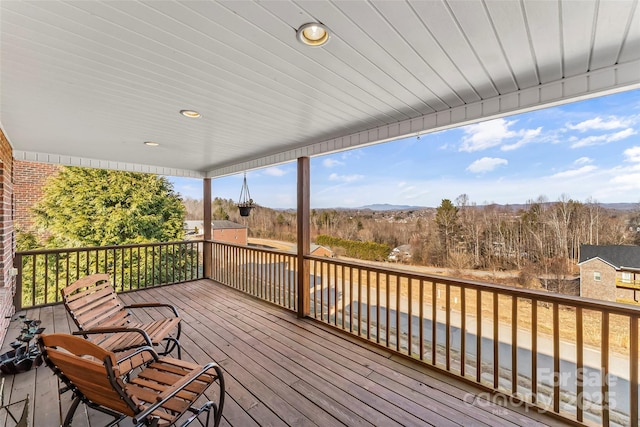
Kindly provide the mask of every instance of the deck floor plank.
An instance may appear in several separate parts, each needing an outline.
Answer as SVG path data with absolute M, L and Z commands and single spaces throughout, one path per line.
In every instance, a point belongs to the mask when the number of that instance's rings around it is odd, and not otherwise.
M 349 389 L 353 389 L 354 381 L 365 389 L 371 389 L 373 382 L 364 380 L 364 385 L 362 378 L 367 378 L 384 387 L 377 389 L 384 399 L 391 401 L 396 401 L 398 405 L 406 404 L 405 398 L 398 402 L 396 389 L 402 387 L 399 383 L 394 382 L 395 378 L 390 376 L 385 378 L 375 373 L 387 368 L 378 362 L 387 360 L 384 356 L 374 353 L 372 358 L 364 358 L 358 355 L 356 357 L 351 349 L 346 349 L 339 345 L 331 345 L 327 348 L 322 345 L 331 342 L 339 344 L 340 339 L 335 337 L 331 334 L 325 334 L 319 339 L 311 339 L 304 334 L 296 335 L 295 329 L 288 325 L 280 327 L 276 326 L 271 332 L 263 328 L 262 333 L 271 333 L 273 338 L 284 343 L 289 339 L 300 345 L 303 350 L 303 355 L 307 356 L 312 363 L 318 363 L 321 367 L 335 372 L 339 377 L 332 377 L 332 385 L 340 384 L 343 379 L 353 377 L 343 385 Z M 446 425 L 449 421 L 447 417 L 456 419 L 466 425 L 494 425 L 499 421 L 498 417 L 480 416 L 469 417 L 463 412 L 469 409 L 469 404 L 456 399 L 453 400 L 454 408 L 447 406 L 451 404 L 451 396 L 433 389 L 419 382 L 413 391 L 419 390 L 423 393 L 413 393 L 413 398 L 410 404 L 414 414 L 419 414 L 420 410 L 416 411 L 415 404 L 422 406 L 427 410 L 422 412 L 423 419 L 427 419 L 440 425 Z M 439 405 L 430 404 L 434 394 L 439 394 L 440 401 Z M 291 358 L 298 364 L 305 364 L 295 355 Z M 325 332 L 316 328 L 306 332 Z M 249 321 L 260 322 L 266 325 L 265 319 Z M 408 393 L 403 393 L 403 397 L 412 394 L 410 389 Z M 514 425 L 509 423 L 502 420 L 503 425 Z M 339 366 L 347 371 L 338 370 Z M 325 361 L 329 361 L 327 365 L 322 365 Z M 330 340 L 323 338 L 335 338 Z
M 251 328 L 245 328 L 249 333 L 234 329 L 238 322 L 249 324 L 244 316 L 235 316 L 236 321 L 232 324 L 224 321 L 218 324 L 218 330 L 227 331 L 234 330 L 241 335 L 233 342 L 241 351 L 258 355 L 256 361 L 261 361 L 262 365 L 258 369 L 266 368 L 278 372 L 279 378 L 285 382 L 287 388 L 282 388 L 277 392 L 293 405 L 321 425 L 334 425 L 337 418 L 345 418 L 350 425 L 358 425 L 362 421 L 359 417 L 336 402 L 334 407 L 328 406 L 329 400 L 320 406 L 315 399 L 311 399 L 305 393 L 291 392 L 297 388 L 292 385 L 300 386 L 301 378 L 311 377 L 311 372 L 304 370 L 300 373 L 294 372 L 287 367 L 300 367 L 297 363 L 290 363 L 296 354 L 291 349 L 287 348 L 279 353 L 269 347 L 271 340 L 266 334 L 262 340 L 255 338 L 254 334 L 259 333 L 257 327 L 261 326 L 268 327 L 264 324 L 255 325 Z M 224 308 L 210 307 L 211 311 L 224 312 Z M 323 413 L 329 413 L 333 415 L 328 418 Z M 391 423 L 390 419 L 386 418 L 387 423 Z M 243 310 L 237 310 L 237 314 Z
M 310 334 L 318 335 L 317 343 L 331 343 L 330 348 L 337 353 L 340 348 L 346 349 L 342 357 L 352 357 L 360 361 L 369 359 L 377 363 L 376 372 L 383 373 L 390 379 L 394 381 L 399 381 L 426 395 L 426 399 L 440 401 L 439 411 L 445 411 L 450 406 L 455 412 L 457 420 L 463 421 L 467 413 L 472 413 L 473 423 L 483 422 L 489 425 L 519 425 L 530 426 L 538 425 L 542 422 L 559 423 L 547 416 L 531 411 L 524 415 L 519 411 L 508 411 L 482 397 L 487 395 L 481 390 L 473 387 L 469 391 L 469 386 L 458 381 L 452 381 L 446 374 L 418 364 L 410 360 L 397 356 L 392 353 L 361 341 L 354 347 L 353 343 L 343 338 L 342 333 L 331 329 L 319 328 L 315 323 L 301 323 L 294 320 L 295 328 L 291 324 L 291 316 L 286 312 L 274 306 L 269 306 L 266 310 L 268 318 L 274 316 L 280 319 L 279 323 L 286 325 L 287 333 L 292 332 L 298 328 L 302 328 Z M 252 310 L 265 304 L 250 298 L 248 304 L 254 304 Z M 479 393 L 481 397 L 474 397 Z
M 201 280 L 181 284 L 125 293 L 121 297 L 127 303 L 155 301 L 176 304 L 183 319 L 182 349 L 184 359 L 204 363 L 215 359 L 224 370 L 227 390 L 222 426 L 240 426 L 373 426 L 414 425 L 503 426 L 564 425 L 560 421 L 534 412 L 494 405 L 483 399 L 480 389 L 370 343 L 347 335 L 336 329 L 309 319 L 299 319 L 291 312 L 248 296 L 209 280 Z M 6 378 L 5 402 L 19 400 L 29 394 L 33 424 L 39 427 L 57 426 L 70 405 L 70 392 L 57 397 L 60 384 L 46 366 L 26 373 Z M 75 326 L 62 305 L 26 311 L 28 316 L 42 319 L 45 333 L 74 331 Z M 94 427 L 110 421 L 110 417 L 80 405 L 74 419 L 74 427 Z M 134 310 L 135 315 L 141 322 L 166 316 L 164 309 Z M 13 321 L 6 337 L 9 342 L 20 330 Z
M 60 406 L 57 399 L 58 393 L 58 379 L 49 369 L 36 369 L 36 389 L 33 398 L 34 407 L 37 407 L 37 411 L 34 411 L 33 418 L 33 426 L 42 425 L 52 419 L 59 419 L 60 415 Z M 47 307 L 40 310 L 39 318 L 44 325 L 54 325 L 55 319 L 53 307 Z
M 229 344 L 225 349 L 227 356 L 241 367 L 242 375 L 249 375 L 253 377 L 252 393 L 267 396 L 269 400 L 264 402 L 268 406 L 274 408 L 276 413 L 288 424 L 299 425 L 330 425 L 335 424 L 335 419 L 302 396 L 291 394 L 288 383 L 297 381 L 297 378 L 282 370 L 278 370 L 279 376 L 272 373 L 279 368 L 269 357 L 262 357 L 262 343 L 255 340 L 250 344 L 245 342 L 243 337 L 249 337 L 245 330 L 236 327 L 237 322 L 226 322 L 207 309 L 207 315 L 203 314 L 207 307 L 200 304 L 198 300 L 189 300 L 189 294 L 182 294 L 182 301 L 187 303 L 198 313 L 202 315 L 198 320 L 200 325 L 205 325 L 209 332 L 218 335 Z M 210 326 L 213 322 L 220 326 L 212 330 Z M 263 393 L 267 389 L 273 393 Z M 316 422 L 311 421 L 312 417 Z
M 361 400 L 371 402 L 373 407 L 380 411 L 405 424 L 415 424 L 429 420 L 439 425 L 458 425 L 432 411 L 426 411 L 419 406 L 413 405 L 411 413 L 405 408 L 399 407 L 407 401 L 395 393 L 389 393 L 388 389 L 366 379 L 375 367 L 365 367 L 352 362 L 347 358 L 335 354 L 330 348 L 326 348 L 310 339 L 298 334 L 292 333 L 287 336 L 278 333 L 280 327 L 262 319 L 256 320 L 247 314 L 244 320 L 253 324 L 254 328 L 250 335 L 259 335 L 263 333 L 265 342 L 280 341 L 284 346 L 293 344 L 298 350 L 288 352 L 287 360 L 281 369 L 298 365 L 307 367 L 304 378 L 319 372 L 320 379 L 327 378 L 333 386 L 352 393 Z M 222 328 L 227 328 L 231 325 L 225 323 L 218 325 Z M 238 319 L 244 311 L 238 310 Z M 282 354 L 273 358 L 282 358 Z M 288 363 L 290 359 L 294 364 Z M 386 422 L 391 422 L 387 417 Z M 222 306 L 217 308 L 223 310 Z

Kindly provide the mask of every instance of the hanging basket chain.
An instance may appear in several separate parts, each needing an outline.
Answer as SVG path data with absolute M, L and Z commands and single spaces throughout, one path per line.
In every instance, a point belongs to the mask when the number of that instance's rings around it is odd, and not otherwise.
M 246 172 L 245 172 L 242 186 L 238 203 L 238 207 L 253 207 L 253 201 L 250 195 L 246 177 Z

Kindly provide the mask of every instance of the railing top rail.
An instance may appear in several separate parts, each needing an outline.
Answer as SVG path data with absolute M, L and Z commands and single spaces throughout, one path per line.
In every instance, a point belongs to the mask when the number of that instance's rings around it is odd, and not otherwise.
M 154 242 L 135 244 L 116 245 L 104 246 L 81 247 L 48 249 L 37 249 L 25 251 L 17 251 L 15 255 L 29 255 L 52 254 L 70 252 L 82 252 L 100 250 L 146 247 L 155 246 L 165 246 L 178 244 L 201 243 L 205 241 L 200 239 L 198 240 L 189 240 L 165 242 Z
M 266 248 L 247 245 L 236 244 L 232 243 L 214 240 L 205 240 L 206 243 L 211 243 L 216 244 L 243 249 L 249 249 L 255 251 L 263 252 L 268 253 L 272 253 L 290 256 L 296 256 L 298 252 L 294 251 L 282 251 L 284 250 Z
M 453 286 L 490 292 L 543 302 L 582 308 L 594 311 L 605 311 L 611 313 L 640 318 L 640 307 L 636 307 L 626 304 L 573 296 L 556 294 L 538 290 L 519 288 L 465 279 L 460 279 L 437 275 L 409 271 L 391 267 L 382 267 L 354 261 L 342 261 L 326 257 L 306 256 L 305 258 L 313 261 L 329 263 L 347 267 L 354 267 L 378 273 L 433 282 Z

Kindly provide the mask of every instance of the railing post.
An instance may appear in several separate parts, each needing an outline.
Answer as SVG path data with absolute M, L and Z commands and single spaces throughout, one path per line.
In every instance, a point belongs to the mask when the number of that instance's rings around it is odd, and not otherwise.
M 203 211 L 204 223 L 203 225 L 204 229 L 203 258 L 203 270 L 205 278 L 212 278 L 212 245 L 210 242 L 212 238 L 212 231 L 211 190 L 211 178 L 203 178 L 203 195 L 204 213 Z
M 23 273 L 22 262 L 22 255 L 15 253 L 13 261 L 13 267 L 17 269 L 17 274 L 15 278 L 15 285 L 16 287 L 14 297 L 14 306 L 16 312 L 22 310 L 22 277 Z
M 308 316 L 310 312 L 310 269 L 309 260 L 305 258 L 310 254 L 310 227 L 309 223 L 310 217 L 309 213 L 310 209 L 310 160 L 307 156 L 298 158 L 297 177 L 297 268 L 298 290 L 298 303 L 297 312 L 299 318 Z

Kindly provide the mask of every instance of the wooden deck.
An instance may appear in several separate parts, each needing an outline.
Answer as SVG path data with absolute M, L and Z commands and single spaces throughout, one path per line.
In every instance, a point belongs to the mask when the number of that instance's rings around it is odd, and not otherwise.
M 159 301 L 172 303 L 177 306 L 183 319 L 183 358 L 204 363 L 213 359 L 224 368 L 227 392 L 223 415 L 223 425 L 241 427 L 259 425 L 282 426 L 372 426 L 425 425 L 448 426 L 508 426 L 563 425 L 555 419 L 519 407 L 507 408 L 495 405 L 477 396 L 481 392 L 462 382 L 308 319 L 300 320 L 292 313 L 249 297 L 209 280 L 199 281 L 124 294 L 125 302 Z M 37 427 L 58 426 L 70 402 L 70 392 L 58 397 L 58 381 L 46 365 L 35 370 L 6 378 L 5 402 L 16 402 L 30 395 L 30 424 Z M 62 305 L 26 311 L 28 317 L 41 319 L 47 333 L 75 330 Z M 102 426 L 111 418 L 81 405 L 74 419 L 73 426 Z M 3 351 L 18 333 L 19 325 L 13 321 Z M 0 426 L 5 424 L 5 416 L 0 410 Z

